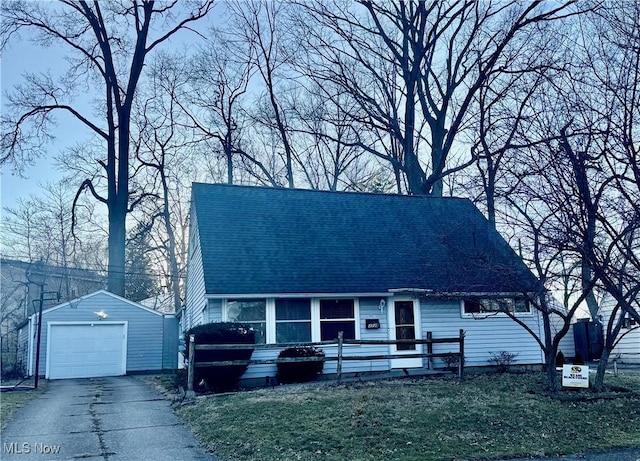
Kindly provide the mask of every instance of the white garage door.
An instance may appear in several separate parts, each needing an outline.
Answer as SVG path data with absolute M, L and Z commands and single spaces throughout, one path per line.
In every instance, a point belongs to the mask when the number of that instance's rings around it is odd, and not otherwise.
M 47 357 L 47 378 L 52 379 L 97 377 L 104 376 L 115 376 L 125 374 L 126 368 L 125 364 L 126 338 L 125 324 L 119 323 L 115 324 L 99 323 L 87 324 L 50 324 Z

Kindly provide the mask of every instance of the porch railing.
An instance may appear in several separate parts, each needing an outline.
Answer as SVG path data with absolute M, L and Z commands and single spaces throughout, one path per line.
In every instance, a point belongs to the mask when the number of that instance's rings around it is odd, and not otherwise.
M 464 330 L 460 329 L 458 337 L 440 338 L 433 338 L 432 333 L 428 331 L 426 339 L 395 340 L 360 340 L 344 339 L 343 332 L 339 332 L 337 339 L 328 341 L 272 344 L 196 344 L 194 335 L 189 335 L 189 351 L 208 350 L 238 350 L 250 348 L 255 350 L 281 349 L 310 346 L 316 347 L 331 346 L 337 346 L 337 353 L 335 357 L 306 357 L 284 358 L 239 360 L 227 361 L 195 362 L 195 353 L 189 353 L 188 366 L 188 391 L 193 392 L 195 368 L 219 366 L 244 365 L 258 365 L 297 362 L 322 361 L 337 361 L 336 376 L 339 385 L 342 379 L 342 366 L 344 361 L 364 361 L 385 360 L 409 358 L 427 358 L 429 365 L 432 358 L 443 358 L 448 357 L 457 358 L 458 366 L 458 377 L 462 380 L 464 373 Z M 346 355 L 344 345 L 426 345 L 422 352 L 369 355 Z M 449 352 L 433 353 L 433 344 L 448 344 L 459 344 L 458 352 Z

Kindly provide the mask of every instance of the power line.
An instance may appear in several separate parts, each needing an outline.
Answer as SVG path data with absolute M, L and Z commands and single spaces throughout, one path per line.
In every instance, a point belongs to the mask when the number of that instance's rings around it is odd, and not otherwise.
M 106 276 L 109 272 L 108 268 L 97 266 L 92 267 L 90 266 L 72 266 L 69 265 L 65 266 L 50 266 L 60 270 L 72 270 L 93 272 Z M 156 272 L 144 271 L 129 271 L 125 269 L 125 271 L 112 270 L 111 273 L 116 274 L 120 274 L 124 273 L 125 276 L 147 276 L 161 278 L 172 277 L 172 274 L 160 274 Z M 186 274 L 181 272 L 177 277 L 181 279 L 186 279 Z M 26 264 L 30 262 L 13 259 L 14 260 Z M 3 255 L 2 259 L 12 259 Z M 2 264 L 7 266 L 7 263 Z

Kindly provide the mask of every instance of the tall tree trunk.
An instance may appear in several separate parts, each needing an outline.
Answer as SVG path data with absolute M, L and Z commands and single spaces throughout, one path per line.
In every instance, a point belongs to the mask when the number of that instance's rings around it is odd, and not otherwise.
M 107 289 L 112 293 L 124 297 L 125 293 L 125 261 L 126 220 L 127 210 L 126 203 L 124 207 L 113 205 L 109 207 L 109 224 L 108 247 L 108 280 Z

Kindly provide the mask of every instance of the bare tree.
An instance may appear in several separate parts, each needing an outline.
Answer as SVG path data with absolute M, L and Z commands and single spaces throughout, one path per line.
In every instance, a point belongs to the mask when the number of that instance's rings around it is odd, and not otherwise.
M 29 262 L 41 261 L 61 268 L 86 267 L 96 270 L 102 267 L 106 238 L 101 238 L 101 232 L 92 223 L 93 203 L 80 203 L 76 211 L 77 227 L 72 229 L 72 211 L 68 204 L 73 200 L 75 191 L 69 185 L 69 181 L 64 179 L 57 183 L 48 183 L 43 186 L 44 190 L 42 195 L 31 194 L 18 200 L 16 207 L 4 209 L 3 224 L 3 231 L 0 235 L 0 241 L 3 247 L 3 256 L 18 260 Z
M 182 307 L 182 290 L 181 277 L 184 273 L 186 265 L 186 251 L 185 230 L 187 226 L 185 216 L 181 216 L 180 210 L 186 206 L 180 192 L 191 184 L 185 186 L 182 182 L 194 172 L 188 168 L 192 159 L 198 155 L 193 150 L 201 141 L 198 137 L 194 138 L 192 129 L 185 126 L 190 122 L 178 105 L 175 98 L 176 85 L 181 81 L 173 78 L 182 73 L 166 72 L 167 64 L 173 65 L 176 61 L 164 57 L 154 62 L 151 74 L 151 83 L 141 97 L 144 101 L 135 116 L 138 134 L 135 143 L 136 159 L 141 171 L 135 176 L 146 178 L 144 189 L 156 193 L 141 205 L 138 226 L 146 242 L 148 253 L 159 253 L 154 265 L 157 271 L 168 265 L 167 287 L 173 296 L 174 309 L 177 313 Z M 151 258 L 150 254 L 144 253 L 144 258 Z
M 637 171 L 637 142 L 632 138 L 638 127 L 632 116 L 638 106 L 638 77 L 638 65 L 637 28 L 630 28 L 635 33 L 627 36 L 622 50 L 616 46 L 605 47 L 592 22 L 586 22 L 578 39 L 571 38 L 573 53 L 572 72 L 565 74 L 537 96 L 540 110 L 528 130 L 537 129 L 539 141 L 522 148 L 518 160 L 509 165 L 508 189 L 504 196 L 507 205 L 504 210 L 512 226 L 522 229 L 526 249 L 539 278 L 549 289 L 572 288 L 565 296 L 566 314 L 558 313 L 566 325 L 579 306 L 587 305 L 593 319 L 598 319 L 601 299 L 604 293 L 615 301 L 616 306 L 607 326 L 608 335 L 598 367 L 594 388 L 601 391 L 610 352 L 621 329 L 623 317 L 640 320 L 636 298 L 640 288 L 640 210 L 638 206 L 640 199 Z M 600 17 L 607 10 L 597 10 L 591 18 Z M 625 9 L 625 21 L 635 16 Z M 551 368 L 552 358 L 547 356 L 547 366 Z M 546 306 L 540 305 L 541 312 L 546 312 Z M 618 61 L 616 57 L 622 54 L 626 55 Z M 589 42 L 594 35 L 598 41 Z
M 360 110 L 354 118 L 367 121 L 369 128 L 389 134 L 384 143 L 376 145 L 361 143 L 361 147 L 389 162 L 405 176 L 407 193 L 443 195 L 443 176 L 465 168 L 474 161 L 472 157 L 448 167 L 449 156 L 457 149 L 456 142 L 475 114 L 474 99 L 492 72 L 496 70 L 504 53 L 518 53 L 520 35 L 538 25 L 572 15 L 571 2 L 549 5 L 536 1 L 524 5 L 519 2 L 483 3 L 471 2 L 401 2 L 393 5 L 362 1 L 359 6 L 335 1 L 331 3 L 324 2 L 302 3 L 307 15 L 300 22 L 310 50 L 311 73 L 321 81 L 328 80 L 341 85 L 358 103 Z M 428 160 L 422 153 L 429 150 Z
M 244 46 L 253 49 L 252 65 L 264 91 L 251 113 L 256 122 L 270 131 L 272 142 L 277 145 L 276 154 L 282 158 L 287 187 L 295 187 L 294 171 L 295 151 L 292 138 L 289 108 L 285 105 L 283 94 L 289 93 L 294 85 L 292 63 L 296 58 L 296 52 L 300 45 L 288 39 L 289 35 L 282 11 L 291 6 L 284 2 L 271 2 L 263 0 L 254 0 L 243 2 L 230 2 L 231 22 L 236 40 L 241 40 Z
M 190 11 L 181 4 L 158 5 L 152 0 L 135 0 L 105 3 L 62 0 L 55 6 L 45 3 L 4 2 L 2 6 L 2 47 L 22 31 L 36 43 L 43 46 L 55 44 L 64 46 L 69 52 L 69 67 L 66 75 L 57 81 L 50 75 L 27 75 L 26 84 L 18 87 L 8 99 L 9 112 L 3 117 L 2 156 L 0 163 L 12 162 L 16 164 L 44 155 L 45 142 L 52 134 L 51 129 L 54 113 L 65 112 L 71 115 L 100 139 L 107 153 L 98 160 L 105 172 L 107 180 L 106 195 L 101 194 L 90 178 L 82 183 L 76 198 L 84 191 L 89 191 L 93 197 L 107 207 L 109 223 L 109 291 L 124 296 L 126 216 L 144 196 L 144 192 L 132 194 L 129 186 L 130 166 L 131 115 L 136 93 L 148 55 L 157 47 L 208 13 L 212 6 L 211 0 L 198 4 Z M 93 118 L 73 97 L 73 90 L 79 85 L 88 86 L 91 81 L 100 82 L 103 96 L 100 105 L 102 110 Z

